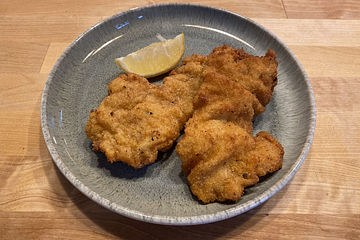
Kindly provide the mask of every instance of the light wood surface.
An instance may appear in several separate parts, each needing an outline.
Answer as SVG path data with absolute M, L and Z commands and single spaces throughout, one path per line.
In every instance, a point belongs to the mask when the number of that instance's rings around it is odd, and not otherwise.
M 318 111 L 316 132 L 310 152 L 303 165 L 292 181 L 270 200 L 253 210 L 228 220 L 207 225 L 183 227 L 165 226 L 143 223 L 120 216 L 101 207 L 84 196 L 65 179 L 53 163 L 43 139 L 40 123 L 40 108 L 41 94 L 49 71 L 66 46 L 85 30 L 104 18 L 134 7 L 163 2 L 142 0 L 137 1 L 89 0 L 0 0 L 0 239 L 246 239 L 360 239 L 360 25 L 360 2 L 356 0 L 313 1 L 309 0 L 258 0 L 192 1 L 198 3 L 224 8 L 251 18 L 263 25 L 282 39 L 296 55 L 307 71 L 314 89 Z

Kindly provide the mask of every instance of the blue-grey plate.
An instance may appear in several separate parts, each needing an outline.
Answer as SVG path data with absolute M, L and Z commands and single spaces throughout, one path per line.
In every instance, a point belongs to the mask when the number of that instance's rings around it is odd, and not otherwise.
M 113 211 L 128 217 L 148 222 L 173 225 L 186 225 L 207 223 L 222 220 L 240 214 L 253 208 L 264 202 L 282 188 L 294 175 L 304 160 L 309 150 L 315 129 L 316 110 L 313 93 L 310 82 L 303 68 L 296 58 L 281 40 L 258 24 L 251 20 L 225 10 L 205 6 L 188 4 L 163 4 L 136 8 L 113 16 L 97 24 L 78 37 L 65 51 L 57 61 L 50 74 L 43 91 L 41 107 L 41 121 L 44 138 L 54 161 L 60 170 L 72 184 L 84 194 L 99 204 Z M 262 56 L 268 48 L 275 50 L 279 64 L 278 84 L 271 102 L 264 113 L 257 118 L 254 124 L 254 133 L 262 130 L 267 131 L 274 135 L 285 148 L 283 168 L 247 190 L 239 202 L 232 204 L 213 203 L 205 205 L 201 204 L 192 196 L 184 176 L 181 171 L 181 163 L 174 149 L 160 156 L 157 162 L 140 170 L 135 170 L 121 163 L 109 164 L 103 154 L 91 151 L 91 143 L 84 131 L 90 110 L 96 108 L 107 94 L 107 84 L 121 72 L 114 62 L 115 58 L 126 55 L 157 40 L 158 33 L 167 38 L 172 38 L 180 33 L 185 33 L 186 56 L 193 54 L 209 54 L 214 47 L 226 44 L 236 48 L 244 48 L 247 52 Z

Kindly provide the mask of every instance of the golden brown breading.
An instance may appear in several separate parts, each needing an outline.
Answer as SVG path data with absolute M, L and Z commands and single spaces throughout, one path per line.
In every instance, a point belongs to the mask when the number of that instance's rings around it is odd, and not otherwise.
M 172 103 L 173 98 L 164 91 L 158 86 L 149 84 L 146 79 L 132 74 L 127 75 L 123 75 L 113 80 L 109 85 L 109 91 L 110 95 L 103 100 L 97 110 L 91 112 L 89 121 L 86 127 L 86 132 L 88 136 L 93 142 L 93 149 L 103 151 L 106 155 L 108 161 L 113 162 L 120 160 L 134 167 L 138 168 L 155 161 L 158 150 L 166 151 L 177 138 L 182 127 L 187 119 L 178 105 Z
M 241 50 L 235 50 L 230 47 L 224 46 L 215 49 L 209 56 L 195 55 L 185 58 L 181 66 L 175 69 L 163 81 L 162 85 L 150 84 L 146 79 L 134 74 L 122 75 L 110 82 L 108 88 L 108 95 L 96 110 L 92 111 L 86 127 L 86 133 L 93 143 L 93 149 L 104 152 L 109 162 L 121 161 L 136 168 L 142 167 L 155 161 L 157 157 L 158 151 L 167 151 L 178 137 L 180 132 L 184 125 L 197 109 L 193 117 L 187 124 L 186 134 L 178 149 L 185 146 L 179 153 L 183 162 L 183 171 L 190 174 L 188 179 L 197 179 L 197 173 L 202 176 L 207 176 L 207 170 L 198 164 L 209 157 L 207 164 L 217 164 L 217 162 L 253 151 L 258 141 L 250 135 L 252 130 L 252 121 L 254 117 L 264 111 L 266 105 L 270 100 L 273 88 L 277 84 L 273 76 L 277 66 L 274 53 L 270 50 L 264 58 L 254 57 Z M 240 185 L 231 187 L 238 189 L 237 195 L 241 196 L 243 187 L 253 183 L 261 172 L 274 170 L 264 159 L 264 167 L 259 168 L 259 174 L 248 173 L 247 179 L 238 179 Z M 263 160 L 254 154 L 246 160 L 250 163 L 240 169 L 253 169 L 251 163 Z M 268 142 L 261 141 L 263 150 L 274 144 L 270 137 L 264 137 Z M 214 141 L 224 144 L 218 148 L 218 152 L 214 152 Z M 207 182 L 220 179 L 217 172 L 214 178 L 210 177 Z M 208 129 L 210 135 L 202 136 L 202 129 Z M 240 167 L 229 161 L 232 169 Z M 196 189 L 197 180 L 194 180 L 191 188 Z M 221 194 L 234 194 L 230 190 Z M 199 150 L 203 151 L 203 155 L 197 155 Z M 277 155 L 275 150 L 272 154 Z M 223 170 L 228 171 L 227 167 Z
M 193 166 L 208 156 L 203 156 L 199 153 L 204 151 L 208 154 L 212 148 L 212 144 L 205 144 L 205 140 L 208 135 L 208 131 L 215 131 L 215 128 L 211 130 L 199 130 L 199 126 L 204 122 L 210 121 L 218 126 L 217 132 L 221 133 L 223 127 L 231 126 L 233 128 L 239 128 L 249 134 L 252 132 L 252 121 L 255 115 L 254 109 L 257 109 L 257 112 L 262 112 L 264 108 L 253 94 L 246 90 L 239 84 L 230 80 L 224 76 L 217 73 L 214 69 L 209 68 L 205 70 L 203 75 L 204 81 L 199 90 L 194 102 L 195 111 L 191 119 L 186 123 L 185 134 L 177 146 L 177 151 L 183 163 L 182 167 L 185 174 L 188 174 Z M 226 123 L 224 126 L 219 124 L 215 120 Z M 232 138 L 237 141 L 235 134 Z M 205 133 L 200 131 L 206 131 Z M 231 130 L 229 134 L 231 135 Z
M 275 171 L 282 167 L 283 147 L 270 134 L 263 132 L 254 137 L 251 135 L 253 118 L 265 110 L 265 105 L 270 101 L 276 81 L 277 72 L 275 54 L 270 50 L 265 57 L 255 57 L 247 54 L 240 50 L 235 50 L 225 46 L 216 49 L 205 59 L 200 58 L 204 65 L 203 76 L 204 80 L 194 101 L 194 113 L 192 117 L 186 124 L 184 136 L 178 144 L 176 150 L 182 162 L 182 168 L 187 177 L 192 193 L 204 203 L 219 201 L 236 201 L 242 196 L 245 187 L 253 185 L 259 181 L 259 177 Z M 196 55 L 186 60 L 199 59 Z
M 252 129 L 252 121 L 255 116 L 263 112 L 265 108 L 258 100 L 255 96 L 245 89 L 237 82 L 235 82 L 225 76 L 218 73 L 216 69 L 208 67 L 205 67 L 203 73 L 203 82 L 194 101 L 194 107 L 196 110 L 193 117 L 197 119 L 196 121 L 211 119 L 221 119 L 234 122 L 244 128 L 251 134 Z
M 190 174 L 187 177 L 192 193 L 200 200 L 205 203 L 216 201 L 237 200 L 242 196 L 244 187 L 255 184 L 258 180 L 255 170 L 257 162 L 249 158 L 239 159 L 239 156 L 243 156 L 247 153 L 255 148 L 255 140 L 247 131 L 233 123 L 221 120 L 207 120 L 209 121 L 197 122 L 187 131 L 184 137 L 177 146 L 177 151 L 184 164 L 182 168 Z M 243 178 L 243 173 L 247 173 L 247 177 Z
M 276 55 L 274 51 L 270 49 L 267 52 L 263 57 L 254 56 L 247 53 L 242 49 L 236 50 L 229 46 L 224 45 L 220 47 L 215 48 L 210 55 L 206 56 L 198 55 L 194 55 L 184 58 L 182 65 L 188 65 L 187 69 L 191 68 L 191 62 L 200 63 L 201 66 L 205 66 L 213 68 L 219 73 L 227 77 L 234 82 L 238 82 L 246 89 L 255 95 L 263 106 L 265 106 L 270 102 L 274 88 L 277 84 L 277 68 L 278 64 L 276 60 Z M 172 72 L 179 73 L 184 69 L 176 69 Z
M 284 152 L 282 145 L 272 136 L 266 132 L 259 132 L 255 138 L 256 143 L 256 147 L 255 151 L 249 152 L 246 157 L 254 160 L 258 163 L 256 169 L 256 174 L 259 176 L 264 176 L 269 173 L 276 171 L 282 167 L 282 163 Z
M 245 187 L 253 185 L 259 181 L 259 177 L 275 171 L 281 168 L 284 151 L 281 145 L 267 133 L 263 132 L 259 133 L 256 137 L 253 137 L 243 129 L 231 123 L 217 120 L 209 120 L 209 121 L 198 123 L 196 129 L 191 131 L 191 136 L 185 139 L 183 143 L 178 145 L 177 150 L 180 156 L 185 153 L 189 156 L 183 163 L 193 164 L 184 170 L 190 172 L 187 178 L 192 192 L 200 200 L 204 203 L 217 201 L 221 202 L 226 201 L 237 201 L 243 194 Z M 190 146 L 198 146 L 188 149 L 186 149 Z M 268 135 L 272 138 L 269 142 Z M 262 136 L 267 134 L 267 138 Z
M 259 57 L 248 54 L 242 49 L 236 50 L 228 46 L 223 46 L 214 49 L 212 53 L 206 58 L 205 65 L 210 66 L 215 68 L 217 72 L 227 77 L 231 80 L 239 83 L 246 89 L 255 95 L 265 107 L 271 100 L 273 90 L 277 83 L 277 64 L 275 52 L 273 50 L 269 49 L 264 57 Z
M 99 106 L 98 109 L 91 112 L 89 120 L 86 126 L 86 133 L 93 143 L 93 149 L 104 152 L 109 162 L 121 161 L 135 168 L 140 168 L 155 161 L 159 151 L 167 151 L 178 137 L 185 123 L 191 116 L 193 112 L 193 100 L 202 82 L 202 75 L 203 68 L 199 57 L 199 61 L 194 60 L 176 69 L 167 77 L 163 81 L 162 85 L 150 84 L 146 79 L 135 74 L 125 74 L 121 75 L 109 83 L 108 88 L 108 95 Z
M 172 71 L 168 77 L 164 78 L 163 82 L 162 89 L 168 92 L 173 96 L 175 102 L 182 110 L 186 116 L 187 119 L 190 118 L 193 113 L 193 102 L 198 90 L 201 85 L 203 81 L 202 75 L 203 67 L 199 61 L 195 61 L 195 60 L 190 62 L 179 67 Z
M 100 105 L 97 110 L 91 112 L 89 120 L 86 127 L 86 133 L 93 143 L 93 149 L 104 152 L 109 162 L 121 161 L 136 168 L 140 168 L 155 161 L 157 157 L 158 151 L 166 151 L 172 146 L 174 141 L 178 138 L 181 130 L 193 111 L 192 103 L 201 79 L 191 72 L 184 71 L 184 73 L 171 76 L 164 79 L 164 84 L 160 85 L 150 84 L 146 79 L 134 74 L 122 75 L 110 82 L 108 88 L 109 97 L 107 96 Z

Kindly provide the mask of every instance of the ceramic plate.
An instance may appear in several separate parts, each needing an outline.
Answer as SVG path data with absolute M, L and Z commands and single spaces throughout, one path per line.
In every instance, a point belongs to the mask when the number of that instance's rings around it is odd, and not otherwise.
M 58 60 L 50 73 L 43 92 L 41 108 L 41 119 L 43 134 L 48 148 L 56 165 L 69 181 L 84 194 L 99 204 L 124 216 L 148 222 L 173 225 L 186 225 L 207 223 L 222 220 L 240 214 L 253 208 L 270 198 L 292 178 L 304 160 L 309 150 L 314 133 L 316 112 L 314 98 L 310 82 L 304 70 L 296 58 L 281 40 L 258 24 L 246 18 L 225 10 L 200 5 L 178 4 L 162 4 L 132 9 L 109 18 L 97 24 L 81 35 L 69 46 Z M 254 123 L 254 134 L 261 130 L 271 132 L 285 148 L 283 168 L 252 187 L 247 188 L 243 197 L 235 204 L 214 203 L 205 205 L 201 204 L 192 196 L 184 176 L 181 171 L 181 163 L 174 149 L 160 156 L 156 163 L 137 171 L 121 163 L 109 164 L 103 154 L 91 151 L 91 143 L 84 131 L 90 110 L 96 108 L 107 94 L 107 83 L 122 73 L 114 62 L 115 58 L 126 55 L 157 40 L 158 33 L 167 38 L 172 38 L 181 32 L 185 34 L 186 56 L 193 54 L 209 54 L 214 47 L 226 44 L 236 48 L 243 48 L 251 54 L 264 55 L 268 48 L 274 49 L 278 57 L 278 83 L 271 102 L 264 113 L 259 116 Z

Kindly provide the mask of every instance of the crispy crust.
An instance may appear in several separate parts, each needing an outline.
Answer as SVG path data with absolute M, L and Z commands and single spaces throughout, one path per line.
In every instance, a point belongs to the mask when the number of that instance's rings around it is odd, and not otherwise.
M 177 146 L 176 150 L 182 161 L 182 168 L 187 177 L 192 192 L 202 203 L 232 201 L 237 201 L 243 194 L 245 187 L 253 185 L 259 181 L 259 177 L 275 171 L 281 168 L 284 151 L 280 143 L 268 133 L 262 132 L 252 137 L 252 121 L 254 117 L 264 111 L 266 105 L 271 99 L 274 87 L 277 83 L 277 65 L 275 53 L 270 49 L 264 57 L 257 57 L 247 54 L 242 50 L 235 50 L 226 46 L 214 49 L 204 62 L 203 82 L 194 101 L 194 113 L 191 119 L 186 123 L 185 134 Z
M 256 116 L 264 111 L 272 96 L 273 90 L 277 83 L 277 65 L 275 53 L 270 49 L 263 58 L 247 54 L 242 49 L 236 50 L 225 45 L 214 49 L 210 56 L 195 55 L 185 58 L 181 66 L 175 69 L 163 81 L 162 85 L 150 84 L 146 79 L 134 74 L 121 75 L 109 83 L 107 96 L 96 110 L 91 111 L 86 128 L 86 134 L 92 141 L 93 150 L 104 152 L 109 162 L 121 161 L 135 168 L 140 168 L 155 161 L 159 151 L 167 151 L 173 144 L 186 124 L 185 134 L 176 149 L 182 161 L 182 168 L 188 179 L 192 192 L 204 203 L 219 201 L 237 201 L 242 195 L 245 187 L 256 184 L 260 177 L 281 168 L 284 151 L 280 143 L 268 133 L 262 132 L 252 137 L 252 121 Z

